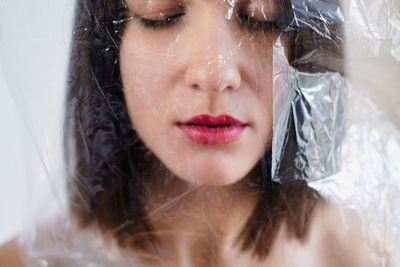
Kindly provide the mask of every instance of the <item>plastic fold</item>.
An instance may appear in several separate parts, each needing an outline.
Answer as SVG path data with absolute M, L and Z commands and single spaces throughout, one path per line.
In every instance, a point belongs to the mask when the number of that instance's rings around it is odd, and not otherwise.
M 248 0 L 181 0 L 76 0 L 52 9 L 43 0 L 32 6 L 5 0 L 0 2 L 2 13 L 17 11 L 17 15 L 44 10 L 46 14 L 71 14 L 71 19 L 63 18 L 63 38 L 50 28 L 54 22 L 32 22 L 32 28 L 43 27 L 43 31 L 34 34 L 24 27 L 11 26 L 13 16 L 4 16 L 2 43 L 2 66 L 21 113 L 26 131 L 28 184 L 30 189 L 25 228 L 19 238 L 25 266 L 320 266 L 400 266 L 400 77 L 400 4 L 398 0 Z M 57 68 L 44 60 L 62 52 L 41 50 L 42 63 L 31 50 L 24 51 L 17 43 L 33 41 L 37 47 L 57 47 L 64 42 L 64 57 Z M 59 83 L 52 82 L 52 77 L 38 79 L 47 71 L 57 73 Z M 33 60 L 39 65 L 25 64 L 27 75 L 18 74 L 19 66 Z

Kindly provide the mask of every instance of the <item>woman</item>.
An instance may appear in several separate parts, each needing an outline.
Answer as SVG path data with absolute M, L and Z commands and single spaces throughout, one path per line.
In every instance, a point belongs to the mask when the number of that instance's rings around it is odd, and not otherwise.
M 311 71 L 321 70 L 321 64 L 300 59 L 316 48 L 340 52 L 340 44 L 329 38 L 317 38 L 313 32 L 296 25 L 294 7 L 289 1 L 267 0 L 242 1 L 202 0 L 161 0 L 91 1 L 78 1 L 74 39 L 71 54 L 69 87 L 66 122 L 66 155 L 70 172 L 69 189 L 72 215 L 78 220 L 81 229 L 99 228 L 104 241 L 116 242 L 126 263 L 148 266 L 318 266 L 364 266 L 358 255 L 362 249 L 354 248 L 357 233 L 346 237 L 347 231 L 335 228 L 330 222 L 338 213 L 304 182 L 296 181 L 280 185 L 271 181 L 270 173 L 273 112 L 273 90 L 286 90 L 274 80 L 275 57 L 282 56 L 299 69 Z M 287 168 L 296 145 L 291 132 Z M 331 255 L 328 241 L 341 256 Z M 73 264 L 89 264 L 90 260 L 80 259 Z M 64 259 L 57 259 L 53 265 L 61 264 Z M 105 262 L 95 261 L 106 266 Z

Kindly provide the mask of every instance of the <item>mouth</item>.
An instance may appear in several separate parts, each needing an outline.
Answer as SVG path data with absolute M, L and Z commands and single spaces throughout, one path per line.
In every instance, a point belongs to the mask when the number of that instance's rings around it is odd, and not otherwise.
M 228 144 L 234 142 L 239 139 L 243 132 L 249 124 L 244 123 L 239 120 L 232 117 L 228 115 L 224 114 L 215 117 L 205 114 L 201 114 L 183 122 L 177 122 L 176 125 L 183 133 L 184 136 L 190 140 L 196 143 L 204 145 L 219 145 Z

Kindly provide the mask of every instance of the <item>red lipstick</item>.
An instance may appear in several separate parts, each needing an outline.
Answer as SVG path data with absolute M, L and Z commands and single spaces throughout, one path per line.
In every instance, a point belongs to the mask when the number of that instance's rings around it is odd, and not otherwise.
M 176 125 L 183 133 L 185 137 L 196 143 L 206 145 L 219 145 L 231 143 L 237 140 L 241 135 L 245 129 L 248 125 L 228 115 L 224 114 L 215 117 L 205 114 L 201 114 L 183 122 L 178 122 Z

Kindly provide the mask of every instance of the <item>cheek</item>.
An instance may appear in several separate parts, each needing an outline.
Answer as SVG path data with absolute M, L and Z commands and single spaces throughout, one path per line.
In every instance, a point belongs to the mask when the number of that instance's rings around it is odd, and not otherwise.
M 263 140 L 272 140 L 272 127 L 273 105 L 274 77 L 274 70 L 273 51 L 272 47 L 265 49 L 266 45 L 258 46 L 256 50 L 255 48 L 255 52 L 258 56 L 253 63 L 255 67 L 252 78 L 255 82 L 254 89 L 255 87 L 256 95 L 255 93 L 256 98 L 252 102 L 257 104 L 257 111 L 254 113 L 258 114 L 257 123 L 262 126 L 262 129 L 259 129 L 262 133 L 264 137 Z
M 122 39 L 120 51 L 120 68 L 123 87 L 127 108 L 133 125 L 138 127 L 147 121 L 154 121 L 155 117 L 158 123 L 165 117 L 160 115 L 165 113 L 168 103 L 164 101 L 167 97 L 168 91 L 164 90 L 167 83 L 170 78 L 167 74 L 170 67 L 165 64 L 160 64 L 160 62 L 167 62 L 164 57 L 155 52 L 151 48 L 141 45 L 140 42 L 132 40 L 128 37 Z
M 254 76 L 251 78 L 257 81 L 255 87 L 258 88 L 257 93 L 257 103 L 259 103 L 259 114 L 263 115 L 265 126 L 269 129 L 267 138 L 271 144 L 272 137 L 272 132 L 274 112 L 281 107 L 283 102 L 286 101 L 288 86 L 288 75 L 289 59 L 291 55 L 290 47 L 291 41 L 291 36 L 285 34 L 281 34 L 273 39 L 276 41 L 258 42 L 254 43 L 252 48 L 253 54 L 258 55 L 253 62 L 254 69 L 253 70 Z
M 162 136 L 161 127 L 157 128 L 151 125 L 151 122 L 155 122 L 159 125 L 162 124 L 162 118 L 161 113 L 163 109 L 162 105 L 161 96 L 162 92 L 157 85 L 161 82 L 155 79 L 160 77 L 157 75 L 150 75 L 155 72 L 150 71 L 152 65 L 148 59 L 144 59 L 132 51 L 137 51 L 134 46 L 131 45 L 123 40 L 121 45 L 120 54 L 120 64 L 121 76 L 127 110 L 132 124 L 136 131 L 144 142 L 145 141 L 143 137 L 156 136 Z M 160 121 L 153 121 L 158 118 Z

